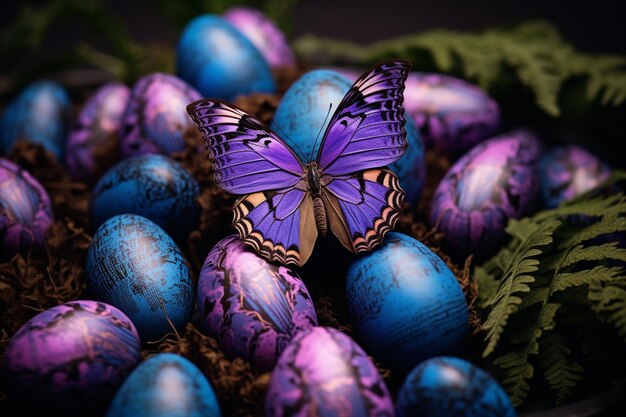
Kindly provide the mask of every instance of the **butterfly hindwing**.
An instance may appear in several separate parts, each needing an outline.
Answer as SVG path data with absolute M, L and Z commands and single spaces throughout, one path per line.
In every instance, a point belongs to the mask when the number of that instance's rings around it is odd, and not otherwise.
M 187 105 L 187 111 L 198 126 L 204 138 L 210 158 L 213 164 L 217 184 L 226 191 L 236 194 L 247 194 L 274 189 L 290 187 L 299 181 L 303 172 L 302 164 L 290 148 L 275 134 L 254 118 L 236 107 L 222 101 L 210 99 L 204 99 Z
M 407 146 L 403 102 L 404 85 L 410 68 L 410 62 L 399 60 L 383 62 L 374 67 L 356 81 L 339 105 L 328 126 L 319 150 L 318 163 L 324 174 L 334 176 L 344 175 L 371 168 L 383 167 L 394 162 L 403 155 Z
M 271 261 L 277 261 L 284 264 L 291 264 L 303 265 L 310 256 L 317 237 L 317 230 L 310 193 L 293 187 L 285 189 L 259 192 L 240 197 L 235 204 L 233 222 L 243 240 L 257 251 L 262 256 Z
M 351 176 L 336 178 L 329 183 L 323 193 L 323 199 L 331 230 L 346 248 L 356 253 L 370 250 L 382 243 L 385 235 L 388 231 L 392 230 L 398 218 L 404 196 L 404 192 L 400 187 L 398 178 L 387 168 L 363 170 Z

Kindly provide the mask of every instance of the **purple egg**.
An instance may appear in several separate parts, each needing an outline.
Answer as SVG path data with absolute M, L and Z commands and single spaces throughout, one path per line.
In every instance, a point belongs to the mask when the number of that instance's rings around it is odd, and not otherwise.
M 26 254 L 30 252 L 37 254 L 41 252 L 45 246 L 46 240 L 46 233 L 53 222 L 53 215 L 50 198 L 40 183 L 25 170 L 7 159 L 0 158 L 0 260 L 8 259 L 17 253 Z
M 111 82 L 99 88 L 88 100 L 79 115 L 76 125 L 70 133 L 67 144 L 66 155 L 66 165 L 71 176 L 74 180 L 93 182 L 109 167 L 104 161 L 98 160 L 95 151 L 108 142 L 115 141 L 122 123 L 122 117 L 130 95 L 130 89 L 125 85 L 115 82 Z
M 175 76 L 162 73 L 155 73 L 143 77 L 134 85 L 129 101 L 123 116 L 123 124 L 120 132 L 122 157 L 150 154 L 169 154 L 183 150 L 185 146 L 184 135 L 190 129 L 195 132 L 196 127 L 186 110 L 188 104 L 201 98 L 200 94 L 192 87 L 184 81 Z
M 248 38 L 269 64 L 273 68 L 290 67 L 295 66 L 296 62 L 295 56 L 288 43 L 282 31 L 264 14 L 259 10 L 249 7 L 233 7 L 224 12 L 223 17 L 228 21 L 247 38 Z
M 500 109 L 498 105 L 485 91 L 474 85 L 463 80 L 443 74 L 411 72 L 407 80 L 404 95 L 404 105 L 407 113 L 413 117 L 421 133 L 426 146 L 443 148 L 447 153 L 462 153 L 481 141 L 490 137 L 497 131 L 500 123 Z
M 529 213 L 533 206 L 539 189 L 538 170 L 538 162 L 541 150 L 541 143 L 531 132 L 518 130 L 491 139 L 477 145 L 454 164 L 440 182 L 433 197 L 431 209 L 431 224 L 444 233 L 444 250 L 458 262 L 463 262 L 468 255 L 473 253 L 478 260 L 483 259 L 495 253 L 506 238 L 504 230 L 510 218 L 519 218 Z
M 301 330 L 317 325 L 316 312 L 307 289 L 296 273 L 288 267 L 271 264 L 261 258 L 235 234 L 220 241 L 211 251 L 207 257 L 201 271 L 198 286 L 198 304 L 204 332 L 217 339 L 222 350 L 231 357 L 240 357 L 250 362 L 255 369 L 265 371 L 272 370 L 279 355 L 295 334 Z
M 610 167 L 596 156 L 582 148 L 575 145 L 555 147 L 543 157 L 540 164 L 540 178 L 541 190 L 544 206 L 548 208 L 555 208 L 563 202 L 570 200 L 598 186 L 609 178 L 611 171 Z
M 84 409 L 87 405 L 91 409 L 108 402 L 127 376 L 139 362 L 141 347 L 139 337 L 132 322 L 119 310 L 107 304 L 93 301 L 73 301 L 46 310 L 25 323 L 15 334 L 6 348 L 2 371 L 8 393 L 18 409 L 38 408 L 56 415 L 57 411 Z
M 337 416 L 364 417 L 390 417 L 394 415 L 393 404 L 386 386 L 376 367 L 360 347 L 349 337 L 338 330 L 326 327 L 315 327 L 298 334 L 283 352 L 273 372 L 266 396 L 265 415 L 269 417 L 308 416 L 326 417 Z

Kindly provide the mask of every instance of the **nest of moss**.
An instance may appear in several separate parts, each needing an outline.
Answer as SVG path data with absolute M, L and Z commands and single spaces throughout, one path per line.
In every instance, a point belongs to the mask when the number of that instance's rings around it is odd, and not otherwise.
M 0 264 L 0 360 L 11 337 L 23 323 L 45 309 L 82 297 L 86 286 L 85 261 L 91 238 L 88 212 L 90 189 L 86 183 L 72 181 L 64 166 L 39 145 L 19 141 L 8 158 L 24 167 L 40 181 L 50 195 L 56 219 L 49 232 L 46 255 L 38 258 L 17 255 L 8 262 Z M 226 357 L 215 340 L 204 335 L 191 322 L 182 335 L 171 335 L 144 350 L 144 358 L 159 352 L 176 352 L 192 360 L 205 374 L 214 388 L 225 416 L 263 416 L 265 391 L 270 379 L 270 373 L 255 373 L 245 361 Z M 187 149 L 171 156 L 187 168 L 200 184 L 201 191 L 198 200 L 202 211 L 198 228 L 191 232 L 186 242 L 178 242 L 188 259 L 193 275 L 197 277 L 206 256 L 215 243 L 236 231 L 231 227 L 233 197 L 217 187 L 212 178 L 212 166 L 205 153 L 197 150 L 203 147 L 202 138 L 193 130 L 186 135 Z M 425 225 L 431 197 L 437 184 L 450 165 L 450 161 L 438 151 L 427 151 L 426 158 L 428 177 L 417 209 L 405 208 L 395 229 L 414 237 L 428 246 L 446 262 L 462 285 L 470 310 L 470 324 L 473 331 L 469 337 L 463 355 L 475 361 L 479 356 L 482 338 L 477 335 L 480 324 L 475 307 L 477 292 L 476 283 L 471 281 L 469 271 L 471 257 L 463 266 L 455 265 L 440 248 L 441 234 Z M 320 325 L 335 327 L 353 336 L 354 332 L 347 317 L 344 282 L 351 256 L 342 256 L 335 262 L 316 262 L 317 258 L 327 256 L 330 252 L 322 250 L 333 242 L 317 242 L 323 249 L 315 251 L 307 265 L 298 271 L 308 287 L 316 307 Z M 280 94 L 254 94 L 238 98 L 234 103 L 268 124 L 280 100 Z M 376 363 L 392 394 L 398 389 L 404 376 L 395 374 Z M 283 92 L 304 70 L 279 72 L 279 91 Z M 4 396 L 0 390 L 0 415 L 10 415 Z

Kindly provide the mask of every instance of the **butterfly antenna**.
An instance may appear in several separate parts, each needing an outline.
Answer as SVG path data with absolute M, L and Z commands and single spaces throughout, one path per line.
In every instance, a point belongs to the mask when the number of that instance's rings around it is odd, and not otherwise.
M 297 142 L 293 141 L 279 125 L 273 120 L 271 122 L 281 134 L 282 137 L 286 140 L 288 140 L 291 146 L 296 148 L 299 151 L 300 155 L 306 156 L 305 154 L 299 146 Z
M 333 103 L 330 103 L 329 109 L 326 116 L 325 117 L 324 121 L 321 126 L 314 143 L 311 152 L 312 153 L 309 158 L 309 160 L 313 161 L 313 153 L 314 153 L 323 128 L 328 118 L 332 108 Z

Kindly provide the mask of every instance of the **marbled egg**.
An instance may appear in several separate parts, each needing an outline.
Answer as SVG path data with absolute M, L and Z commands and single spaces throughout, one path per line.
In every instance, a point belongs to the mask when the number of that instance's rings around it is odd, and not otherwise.
M 327 69 L 318 69 L 307 72 L 287 90 L 275 112 L 274 123 L 278 126 L 276 130 L 285 140 L 303 162 L 308 162 L 316 159 L 321 141 L 328 124 L 339 104 L 352 85 L 348 78 L 335 70 Z M 405 127 L 409 145 L 404 156 L 389 167 L 398 175 L 402 187 L 406 193 L 406 201 L 414 204 L 418 201 L 425 179 L 424 145 L 414 123 L 408 119 Z
M 349 316 L 355 330 L 358 340 L 369 353 L 393 369 L 408 370 L 426 358 L 455 351 L 462 345 L 469 329 L 469 316 L 467 304 L 461 287 L 453 273 L 439 257 L 419 241 L 400 233 L 389 232 L 381 248 L 356 259 L 349 267 L 346 284 L 346 293 Z
M 469 254 L 474 254 L 475 259 L 482 260 L 496 252 L 505 239 L 504 230 L 510 218 L 519 218 L 529 213 L 533 208 L 539 190 L 538 166 L 541 150 L 541 142 L 531 133 L 524 130 L 517 130 L 488 140 L 477 145 L 455 163 L 449 170 L 439 184 L 432 199 L 430 223 L 444 233 L 443 247 L 448 254 L 461 264 Z
M 548 208 L 555 208 L 563 202 L 570 200 L 596 187 L 608 179 L 611 173 L 610 167 L 596 156 L 576 145 L 568 145 L 554 148 L 543 157 L 540 163 L 540 187 L 544 206 Z
M 222 350 L 231 357 L 240 357 L 250 362 L 255 369 L 267 372 L 273 368 L 279 355 L 295 334 L 299 331 L 317 325 L 317 318 L 314 306 L 305 285 L 295 272 L 288 267 L 271 264 L 259 256 L 235 234 L 220 241 L 211 251 L 206 259 L 200 274 L 198 286 L 198 303 L 203 331 L 217 340 Z
M 201 98 L 200 94 L 192 87 L 182 80 L 172 75 L 161 73 L 154 73 L 140 78 L 133 87 L 129 101 L 124 113 L 122 126 L 120 131 L 121 149 L 123 157 L 148 154 L 170 154 L 174 152 L 182 151 L 185 147 L 184 138 L 187 131 L 195 132 L 197 128 L 186 111 L 186 105 Z
M 225 19 L 215 15 L 202 15 L 192 20 L 185 28 L 182 34 L 177 47 L 177 72 L 180 77 L 188 82 L 200 91 L 204 96 L 226 100 L 231 100 L 240 95 L 256 92 L 261 93 L 274 93 L 276 89 L 270 67 L 261 54 L 249 39 Z
M 337 329 L 326 327 L 314 327 L 298 334 L 283 352 L 273 372 L 266 396 L 265 411 L 267 417 L 315 416 L 320 417 L 348 416 L 353 417 L 390 417 L 394 415 L 393 405 L 387 388 L 376 367 L 362 349 L 349 337 Z
M 18 253 L 26 255 L 29 251 L 36 254 L 42 251 L 46 242 L 46 233 L 53 222 L 53 215 L 51 202 L 47 193 L 40 183 L 25 170 L 16 164 L 0 157 L 0 260 L 6 260 Z
M 432 358 L 423 362 L 408 375 L 399 392 L 396 407 L 397 417 L 435 417 L 446 416 L 469 417 L 515 417 L 516 413 L 510 399 L 495 379 L 481 369 L 466 361 L 458 358 L 445 356 Z
M 17 140 L 24 140 L 42 145 L 61 161 L 65 149 L 71 102 L 66 91 L 61 85 L 51 81 L 39 81 L 31 84 L 22 91 L 20 95 L 9 104 L 0 122 L 0 147 L 5 155 L 9 153 Z
M 193 417 L 220 417 L 221 413 L 214 391 L 204 375 L 193 363 L 181 356 L 169 353 L 161 353 L 151 357 L 137 367 L 127 379 L 117 393 L 107 413 L 107 417 L 174 417 L 178 416 Z
M 194 305 L 194 291 L 186 260 L 172 239 L 158 225 L 143 217 L 132 214 L 123 214 L 111 218 L 101 225 L 93 237 L 88 253 L 86 266 L 87 278 L 87 287 L 89 294 L 120 309 L 133 321 L 143 342 L 154 341 L 173 331 L 168 320 L 181 332 L 186 324 L 190 321 Z
M 239 7 L 233 7 L 224 12 L 223 17 L 227 20 L 238 30 L 246 36 L 263 56 L 272 68 L 278 68 L 291 67 L 295 66 L 296 62 L 295 56 L 288 43 L 283 33 L 265 14 L 258 10 L 250 7 L 241 6 Z
M 121 161 L 103 175 L 94 188 L 90 206 L 91 224 L 93 231 L 108 219 L 116 215 L 127 213 L 138 214 L 154 222 L 176 239 L 184 239 L 197 225 L 199 218 L 199 207 L 197 200 L 200 190 L 197 182 L 190 173 L 179 164 L 168 157 L 160 155 L 143 155 Z
M 100 87 L 88 100 L 80 112 L 76 124 L 69 134 L 66 152 L 66 166 L 73 179 L 93 183 L 104 171 L 111 166 L 106 164 L 110 160 L 109 155 L 102 155 L 103 151 L 110 151 L 119 147 L 119 140 L 118 136 L 122 121 L 122 117 L 130 95 L 130 90 L 126 85 L 116 82 L 111 82 Z
M 421 133 L 426 146 L 443 148 L 447 153 L 456 154 L 462 153 L 481 141 L 490 137 L 495 134 L 500 124 L 500 109 L 498 105 L 485 91 L 474 85 L 463 80 L 450 76 L 441 74 L 417 72 L 411 72 L 407 80 L 404 96 L 404 105 L 407 112 L 414 120 Z
M 62 410 L 93 409 L 108 402 L 127 376 L 139 362 L 141 344 L 133 323 L 118 309 L 101 302 L 81 301 L 69 302 L 46 310 L 25 323 L 14 335 L 6 348 L 2 371 L 9 398 L 15 401 L 16 407 L 24 412 L 31 407 L 46 410 L 51 416 Z

